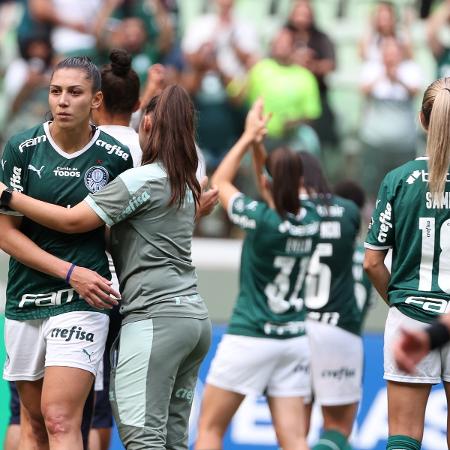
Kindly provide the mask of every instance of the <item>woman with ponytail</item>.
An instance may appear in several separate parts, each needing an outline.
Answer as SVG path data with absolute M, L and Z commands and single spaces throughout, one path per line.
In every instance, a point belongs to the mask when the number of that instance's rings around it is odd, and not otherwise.
M 309 259 L 315 247 L 319 229 L 319 219 L 313 204 L 299 201 L 302 176 L 302 165 L 298 155 L 286 148 L 279 148 L 273 151 L 265 162 L 260 145 L 255 145 L 256 170 L 264 201 L 256 201 L 239 192 L 233 183 L 241 161 L 251 145 L 261 141 L 267 118 L 262 115 L 262 102 L 258 101 L 249 112 L 244 133 L 225 157 L 212 178 L 212 183 L 218 187 L 220 203 L 228 212 L 231 221 L 246 231 L 241 257 L 240 292 L 227 331 L 219 346 L 208 375 L 202 403 L 196 450 L 220 449 L 225 432 L 234 414 L 247 395 L 267 395 L 269 405 L 279 445 L 285 450 L 302 450 L 307 448 L 305 431 L 303 398 L 310 395 L 309 366 L 309 353 L 304 324 L 303 284 Z
M 363 348 L 361 336 L 361 314 L 355 294 L 355 284 L 353 274 L 353 257 L 356 238 L 360 228 L 360 211 L 354 202 L 333 194 L 322 170 L 319 160 L 309 153 L 301 151 L 300 155 L 304 169 L 304 191 L 301 198 L 308 198 L 316 204 L 321 221 L 319 240 L 311 260 L 305 280 L 305 305 L 308 312 L 306 326 L 311 352 L 311 376 L 315 403 L 320 405 L 323 417 L 323 430 L 312 450 L 326 450 L 331 447 L 341 450 L 348 447 L 348 439 L 351 433 L 356 415 L 361 394 L 363 363 Z M 329 373 L 338 373 L 345 366 L 346 376 L 330 378 Z
M 143 141 L 142 166 L 127 170 L 102 189 L 71 208 L 62 207 L 39 201 L 17 192 L 7 195 L 8 207 L 51 229 L 67 233 L 81 232 L 96 229 L 106 224 L 111 226 L 111 251 L 121 288 L 121 312 L 124 317 L 119 337 L 113 347 L 110 396 L 114 415 L 124 447 L 130 450 L 157 448 L 188 449 L 188 421 L 199 367 L 209 348 L 211 329 L 206 306 L 197 291 L 197 278 L 191 260 L 191 242 L 200 195 L 200 186 L 196 176 L 198 160 L 194 137 L 194 107 L 186 91 L 177 85 L 166 87 L 155 102 L 149 139 Z M 6 187 L 0 183 L 0 195 Z
M 443 381 L 447 396 L 450 392 L 450 345 L 444 345 L 449 339 L 444 327 L 439 327 L 438 336 L 433 333 L 419 345 L 431 351 L 416 367 L 412 374 L 413 366 L 404 362 L 399 351 L 404 346 L 412 343 L 411 352 L 418 342 L 411 338 L 415 333 L 426 336 L 426 326 L 447 311 L 450 291 L 449 235 L 450 219 L 450 188 L 448 172 L 450 161 L 450 78 L 442 78 L 432 83 L 425 92 L 419 117 L 427 136 L 426 156 L 418 158 L 403 165 L 386 175 L 381 185 L 365 244 L 366 250 L 364 266 L 375 287 L 390 308 L 386 324 L 384 340 L 384 377 L 387 381 L 389 437 L 387 449 L 397 449 L 420 450 L 423 433 L 425 410 L 432 385 Z M 384 262 L 385 254 L 392 248 L 392 265 L 390 273 Z M 394 355 L 396 350 L 399 357 L 397 366 Z

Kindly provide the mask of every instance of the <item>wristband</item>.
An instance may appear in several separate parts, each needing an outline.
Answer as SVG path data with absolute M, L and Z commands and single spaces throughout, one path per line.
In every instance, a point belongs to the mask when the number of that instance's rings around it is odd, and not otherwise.
M 446 325 L 442 322 L 436 321 L 429 326 L 425 330 L 429 338 L 430 344 L 430 351 L 441 347 L 447 343 L 450 339 L 450 332 Z
M 65 280 L 68 285 L 70 283 L 70 279 L 73 271 L 76 266 L 76 265 L 72 263 L 67 273 Z

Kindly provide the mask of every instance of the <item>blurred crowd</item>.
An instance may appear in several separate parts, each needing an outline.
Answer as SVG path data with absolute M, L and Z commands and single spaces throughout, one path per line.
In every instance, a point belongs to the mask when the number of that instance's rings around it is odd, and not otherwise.
M 334 14 L 336 26 L 341 18 L 347 17 L 345 24 L 351 26 L 353 0 L 124 0 L 0 0 L 0 66 L 1 76 L 0 93 L 3 115 L 0 125 L 0 142 L 44 120 L 48 111 L 47 94 L 49 77 L 56 62 L 67 55 L 88 55 L 98 66 L 107 63 L 111 48 L 124 48 L 133 55 L 133 66 L 141 80 L 141 107 L 168 83 L 180 83 L 192 96 L 198 113 L 197 134 L 198 144 L 205 158 L 208 173 L 212 172 L 242 132 L 244 119 L 249 106 L 259 97 L 263 97 L 266 111 L 272 114 L 265 143 L 268 150 L 287 145 L 296 150 L 306 150 L 319 156 L 333 181 L 352 177 L 361 182 L 372 200 L 385 172 L 423 152 L 423 136 L 418 126 L 416 98 L 431 79 L 450 74 L 450 1 L 359 1 L 371 5 L 363 32 L 353 43 L 361 62 L 355 67 L 354 88 L 360 93 L 357 126 L 345 132 L 346 109 L 353 106 L 334 103 L 330 92 L 340 63 L 335 43 L 336 30 L 317 25 L 316 8 L 326 5 Z M 198 231 L 205 235 L 229 235 L 230 229 L 223 217 L 213 215 Z M 416 56 L 417 41 L 421 41 L 436 64 L 431 70 L 418 64 Z M 252 182 L 244 167 L 239 183 L 248 191 Z M 349 151 L 349 134 L 357 145 L 355 150 Z

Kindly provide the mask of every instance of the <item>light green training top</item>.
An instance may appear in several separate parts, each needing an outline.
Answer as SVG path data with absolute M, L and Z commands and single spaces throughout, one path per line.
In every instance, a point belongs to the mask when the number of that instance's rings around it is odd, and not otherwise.
M 177 204 L 169 206 L 171 191 L 169 180 L 166 172 L 160 164 L 154 163 L 128 170 L 99 192 L 88 196 L 85 200 L 104 222 L 111 227 L 111 251 L 120 284 L 120 291 L 122 295 L 120 312 L 125 316 L 124 323 L 160 316 L 206 318 L 208 314 L 206 306 L 197 292 L 197 276 L 191 261 L 191 244 L 195 221 L 195 206 L 192 192 L 188 190 L 184 201 L 179 209 Z
M 249 72 L 247 101 L 251 104 L 260 96 L 264 97 L 265 110 L 273 114 L 268 124 L 268 134 L 273 137 L 279 137 L 283 135 L 286 122 L 291 121 L 317 119 L 321 113 L 320 95 L 317 81 L 312 73 L 307 69 L 294 64 L 290 65 L 282 65 L 270 58 L 259 61 Z

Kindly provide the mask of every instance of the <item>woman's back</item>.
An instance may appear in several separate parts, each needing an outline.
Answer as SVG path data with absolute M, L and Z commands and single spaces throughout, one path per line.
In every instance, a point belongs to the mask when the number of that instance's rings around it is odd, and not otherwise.
M 316 200 L 318 212 L 321 218 L 319 242 L 312 257 L 305 282 L 306 288 L 305 295 L 306 305 L 309 311 L 308 318 L 337 326 L 353 333 L 359 333 L 360 323 L 360 314 L 356 302 L 352 269 L 355 242 L 360 226 L 360 212 L 354 202 L 335 195 L 330 195 L 326 202 Z
M 450 265 L 448 261 L 450 218 L 450 184 L 446 183 L 441 205 L 434 201 L 429 189 L 428 158 L 423 157 L 409 162 L 387 174 L 381 186 L 366 242 L 366 248 L 385 249 L 392 248 L 393 252 L 391 279 L 389 285 L 389 302 L 396 305 L 403 313 L 418 320 L 428 322 L 437 315 L 446 311 L 450 289 Z
M 288 214 L 283 218 L 262 202 L 258 202 L 240 194 L 231 202 L 230 215 L 231 221 L 247 231 L 242 251 L 240 275 L 240 290 L 228 332 L 232 334 L 240 334 L 259 337 L 272 337 L 287 338 L 303 334 L 304 303 L 302 298 L 303 284 L 309 260 L 317 242 L 319 229 L 319 219 L 314 205 L 309 201 L 302 202 L 302 207 L 298 215 Z
M 119 180 L 108 188 L 87 199 L 94 209 L 103 211 L 105 222 L 111 226 L 111 251 L 119 279 L 122 296 L 121 311 L 126 317 L 125 321 L 132 321 L 134 316 L 179 315 L 191 314 L 190 317 L 207 317 L 206 308 L 197 293 L 197 276 L 191 262 L 191 243 L 195 220 L 195 205 L 193 197 L 189 189 L 180 209 L 177 204 L 169 205 L 171 194 L 167 173 L 159 163 L 153 163 L 126 171 L 121 175 Z

